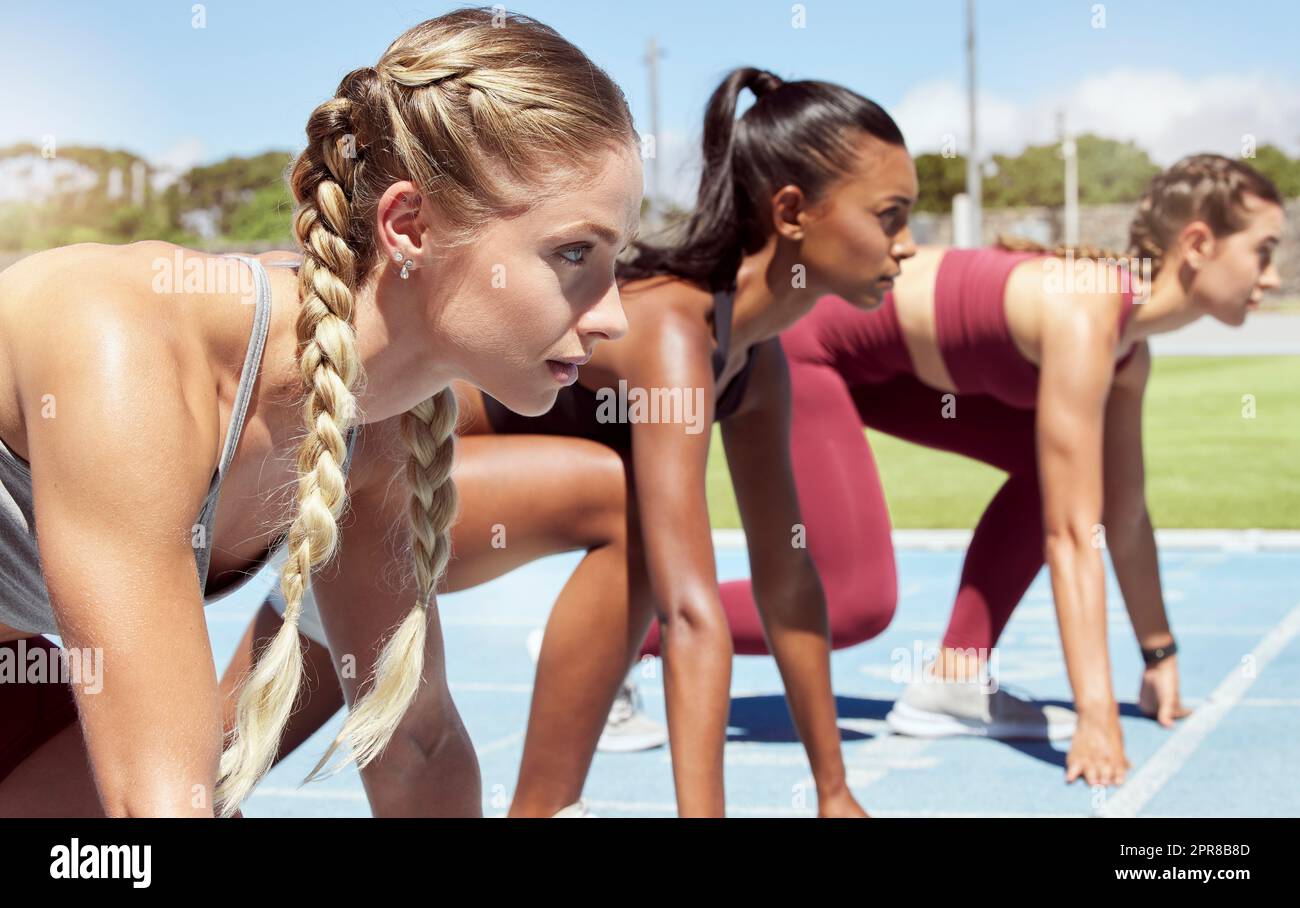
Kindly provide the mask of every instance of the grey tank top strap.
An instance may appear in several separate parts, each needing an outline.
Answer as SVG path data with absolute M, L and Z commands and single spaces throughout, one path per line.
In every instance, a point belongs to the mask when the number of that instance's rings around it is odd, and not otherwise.
M 41 567 L 35 527 L 33 485 L 30 465 L 0 441 L 0 622 L 32 634 L 58 634 L 58 628 Z M 197 519 L 202 533 L 192 537 L 200 588 L 207 603 L 206 588 L 211 556 L 212 531 L 221 485 L 237 450 L 264 351 L 271 314 L 270 281 L 261 262 L 248 256 L 234 255 L 252 269 L 256 290 L 256 305 L 253 328 L 219 464 Z M 347 454 L 343 467 L 346 476 L 361 426 L 349 429 Z
M 271 316 L 271 298 L 268 275 L 258 259 L 241 255 L 230 255 L 249 266 L 253 274 L 256 293 L 255 311 L 252 332 L 232 410 L 231 417 L 217 471 L 201 510 L 198 523 L 199 538 L 193 540 L 196 550 L 196 567 L 201 591 L 205 588 L 211 557 L 212 530 L 223 481 L 237 449 L 265 346 Z
M 196 568 L 201 590 L 205 590 L 211 559 L 211 547 L 215 517 L 223 481 L 237 450 L 265 347 L 271 315 L 271 294 L 269 278 L 264 266 L 257 258 L 232 253 L 231 257 L 244 261 L 252 269 L 256 291 L 256 307 L 251 337 L 233 407 L 229 426 L 217 472 L 200 514 L 201 538 L 195 540 L 196 552 Z M 354 427 L 347 432 L 347 451 L 343 467 L 345 477 L 350 467 L 359 427 Z M 292 268 L 292 263 L 278 262 L 273 264 Z

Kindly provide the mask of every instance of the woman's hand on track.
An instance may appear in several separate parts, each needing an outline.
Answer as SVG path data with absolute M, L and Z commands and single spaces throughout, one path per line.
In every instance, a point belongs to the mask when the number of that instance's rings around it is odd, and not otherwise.
M 819 798 L 819 818 L 866 818 L 870 816 L 857 802 L 846 786 L 840 793 Z
M 1177 665 L 1177 656 L 1173 655 L 1162 660 L 1153 667 L 1144 669 L 1139 695 L 1139 710 L 1148 717 L 1156 719 L 1163 727 L 1172 728 L 1176 720 L 1190 715 L 1192 711 L 1182 705 L 1179 690 L 1179 677 Z
M 1131 764 L 1125 756 L 1117 709 L 1111 709 L 1102 714 L 1081 713 L 1066 762 L 1066 783 L 1071 783 L 1082 777 L 1089 786 L 1122 784 Z

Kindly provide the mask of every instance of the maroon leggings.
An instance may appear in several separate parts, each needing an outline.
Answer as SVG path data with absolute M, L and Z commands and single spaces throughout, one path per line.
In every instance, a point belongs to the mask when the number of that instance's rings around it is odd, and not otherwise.
M 44 744 L 67 727 L 78 722 L 78 714 L 74 692 L 69 685 L 56 678 L 38 682 L 16 681 L 12 683 L 0 683 L 0 782 Z M 22 640 L 0 643 L 0 650 L 7 650 L 6 659 L 21 672 L 26 666 L 20 659 L 39 649 L 47 651 L 41 655 L 46 658 L 60 648 L 51 641 L 39 635 Z
M 781 337 L 790 367 L 792 394 L 792 460 L 809 553 L 818 570 L 825 593 L 833 646 L 840 649 L 871 639 L 886 629 L 897 606 L 897 581 L 888 512 L 876 464 L 863 429 L 864 425 L 918 444 L 973 457 L 1009 474 L 979 520 L 965 559 L 955 602 L 943 645 L 958 648 L 991 648 L 1044 562 L 1041 507 L 1032 410 L 1014 408 L 984 394 L 955 394 L 956 419 L 943 417 L 944 395 L 905 372 L 859 384 L 852 364 L 808 353 L 807 346 L 787 333 Z M 768 649 L 748 579 L 721 584 L 721 598 L 738 654 L 766 654 Z M 642 654 L 659 655 L 658 624 L 654 624 Z

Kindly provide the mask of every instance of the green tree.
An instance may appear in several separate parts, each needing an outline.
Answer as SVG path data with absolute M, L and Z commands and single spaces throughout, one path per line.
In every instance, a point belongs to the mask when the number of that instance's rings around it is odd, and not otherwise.
M 1284 198 L 1289 199 L 1300 197 L 1300 160 L 1292 159 L 1276 146 L 1271 144 L 1266 144 L 1256 149 L 1256 156 L 1245 161 L 1273 181 Z
M 292 215 L 294 206 L 287 189 L 280 181 L 256 191 L 251 198 L 234 209 L 227 219 L 225 235 L 229 239 L 243 242 L 264 241 L 292 243 Z
M 947 214 L 951 211 L 952 199 L 956 194 L 965 191 L 966 175 L 966 158 L 960 155 L 949 157 L 933 153 L 924 153 L 917 156 L 914 161 L 916 167 L 919 187 L 919 194 L 915 210 Z

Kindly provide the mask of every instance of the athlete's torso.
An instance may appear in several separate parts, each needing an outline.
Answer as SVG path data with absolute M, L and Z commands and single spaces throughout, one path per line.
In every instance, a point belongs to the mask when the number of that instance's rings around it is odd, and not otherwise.
M 144 242 L 123 246 L 84 244 L 30 256 L 0 274 L 0 433 L 16 470 L 31 458 L 19 397 L 26 353 L 49 338 L 49 320 L 69 316 L 124 318 L 160 335 L 194 420 L 182 429 L 213 455 L 219 495 L 213 512 L 205 597 L 208 602 L 238 585 L 263 565 L 297 493 L 296 440 L 303 431 L 297 396 L 287 391 L 279 401 L 275 389 L 291 389 L 294 367 L 291 321 L 296 310 L 297 274 L 289 267 L 264 267 L 269 297 L 263 349 L 247 384 L 248 403 L 228 468 L 218 484 L 215 466 L 235 427 L 235 403 L 256 327 L 256 273 L 239 258 L 204 255 L 165 243 Z M 255 257 L 266 265 L 291 262 L 282 252 Z M 141 364 L 141 382 L 157 377 L 159 365 Z M 26 635 L 0 623 L 0 640 Z M 156 427 L 114 426 L 120 431 L 157 431 Z

